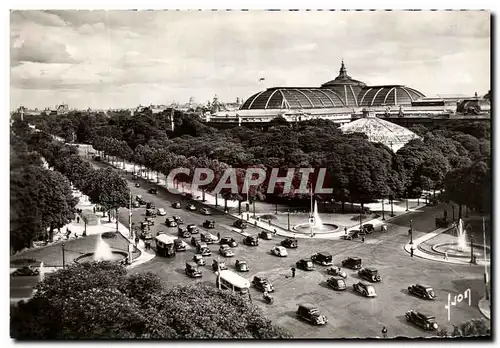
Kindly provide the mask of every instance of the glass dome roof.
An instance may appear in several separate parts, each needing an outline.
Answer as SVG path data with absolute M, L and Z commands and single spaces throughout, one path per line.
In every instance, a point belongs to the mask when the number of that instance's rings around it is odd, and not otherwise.
M 411 106 L 412 102 L 425 97 L 425 95 L 414 89 L 405 86 L 397 85 L 389 85 L 387 86 L 373 86 L 364 88 L 358 96 L 359 106 L 382 106 L 386 105 L 390 106 L 401 105 Z

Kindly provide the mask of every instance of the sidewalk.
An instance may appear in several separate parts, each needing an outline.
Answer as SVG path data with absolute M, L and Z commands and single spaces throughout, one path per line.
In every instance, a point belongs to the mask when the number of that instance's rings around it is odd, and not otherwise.
M 489 320 L 491 320 L 490 317 L 491 304 L 490 300 L 487 300 L 486 297 L 484 297 L 479 301 L 478 305 L 480 312 Z

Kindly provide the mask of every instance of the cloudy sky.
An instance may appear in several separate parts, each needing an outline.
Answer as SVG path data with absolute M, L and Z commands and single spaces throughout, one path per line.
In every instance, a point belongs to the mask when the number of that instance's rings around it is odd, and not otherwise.
M 134 107 L 140 104 L 169 104 L 173 101 L 186 102 L 191 95 L 197 102 L 205 102 L 217 94 L 223 101 L 233 101 L 238 97 L 247 98 L 259 90 L 274 86 L 317 86 L 337 76 L 341 59 L 345 61 L 349 75 L 370 85 L 403 84 L 414 88 L 429 96 L 437 94 L 485 94 L 490 88 L 490 14 L 485 12 L 327 12 L 195 11 L 15 11 L 11 13 L 10 42 L 11 110 L 21 105 L 42 108 L 65 102 L 72 108 L 107 108 Z

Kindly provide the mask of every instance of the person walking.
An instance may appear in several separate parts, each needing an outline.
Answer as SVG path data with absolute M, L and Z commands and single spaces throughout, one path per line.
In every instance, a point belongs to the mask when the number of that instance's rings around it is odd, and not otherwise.
M 362 243 L 364 243 L 365 239 L 364 233 L 361 238 Z
M 296 269 L 297 268 L 293 267 L 291 268 L 292 274 L 292 278 L 294 278 L 295 277 Z
M 220 232 L 217 232 L 217 237 L 219 241 L 221 239 Z
M 81 222 L 80 221 L 80 217 L 78 215 L 77 217 L 76 220 L 77 218 L 77 223 Z
M 444 259 L 447 260 L 448 260 L 448 251 L 446 250 L 444 254 Z
M 410 251 L 411 256 L 412 258 L 414 254 L 414 250 L 413 246 L 411 246 Z
M 277 234 L 277 230 L 275 228 L 273 232 L 274 236 L 278 235 Z
M 347 227 L 344 227 L 344 231 L 346 236 L 347 236 Z
M 387 338 L 387 330 L 385 326 L 382 328 L 382 332 L 383 338 Z
M 137 247 L 138 244 L 140 239 L 138 238 L 140 237 L 136 236 L 135 241 L 135 246 Z

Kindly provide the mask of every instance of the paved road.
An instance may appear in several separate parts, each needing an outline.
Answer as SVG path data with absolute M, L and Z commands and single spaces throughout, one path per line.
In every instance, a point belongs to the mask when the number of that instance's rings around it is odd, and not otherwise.
M 266 315 L 276 323 L 288 329 L 295 337 L 308 338 L 378 337 L 383 326 L 387 328 L 389 337 L 400 335 L 415 337 L 432 335 L 406 322 L 404 316 L 405 310 L 414 309 L 435 315 L 439 323 L 450 328 L 452 324 L 458 324 L 472 318 L 482 318 L 476 304 L 484 293 L 482 267 L 469 265 L 452 265 L 411 257 L 403 250 L 403 245 L 408 242 L 408 226 L 411 218 L 415 237 L 434 229 L 434 218 L 443 212 L 440 207 L 428 207 L 419 211 L 395 218 L 388 223 L 388 233 L 374 232 L 365 242 L 301 239 L 297 250 L 290 250 L 288 258 L 277 258 L 268 251 L 282 239 L 261 240 L 258 247 L 239 246 L 234 249 L 236 256 L 225 261 L 233 271 L 236 258 L 248 261 L 250 271 L 244 277 L 250 280 L 257 274 L 267 276 L 277 288 L 274 305 L 266 305 L 261 299 L 261 293 L 252 288 L 250 292 L 254 303 L 263 309 Z M 346 256 L 360 256 L 364 265 L 378 268 L 383 279 L 381 283 L 374 285 L 378 296 L 373 299 L 364 298 L 352 291 L 352 284 L 360 280 L 355 272 L 349 270 L 347 279 L 348 291 L 336 292 L 325 286 L 326 269 L 319 266 L 312 272 L 297 271 L 296 277 L 292 279 L 290 269 L 295 262 L 318 251 L 327 251 L 334 255 L 334 263 L 339 264 Z M 208 266 L 202 267 L 203 277 L 197 281 L 185 276 L 184 271 L 185 262 L 190 260 L 194 254 L 194 249 L 179 253 L 175 258 L 164 258 L 158 257 L 147 263 L 134 268 L 133 272 L 149 271 L 156 274 L 167 284 L 183 284 L 191 282 L 204 282 L 215 283 L 215 275 Z M 167 216 L 180 215 L 188 223 L 201 224 L 206 218 L 199 214 L 170 208 L 170 203 L 179 199 L 161 188 L 158 195 L 152 195 L 146 192 L 152 185 L 141 180 L 141 188 L 133 188 L 133 182 L 128 178 L 133 194 L 142 194 L 144 198 L 167 210 Z M 296 319 L 295 314 L 298 303 L 309 302 L 316 304 L 330 320 L 324 327 L 315 327 Z M 433 287 L 438 297 L 435 301 L 426 301 L 409 295 L 406 290 L 407 286 L 414 283 L 423 283 Z M 472 305 L 463 302 L 451 308 L 451 322 L 447 320 L 448 313 L 445 308 L 448 293 L 458 294 L 470 288 L 472 292 Z M 232 218 L 218 212 L 213 213 L 221 236 L 232 236 L 241 242 L 241 237 L 231 229 Z M 145 208 L 134 209 L 133 221 L 142 220 Z M 218 257 L 218 245 L 211 245 L 212 256 L 207 259 L 207 265 L 211 265 L 212 259 Z M 174 231 L 167 232 L 166 226 L 160 224 L 165 219 L 158 217 L 154 227 L 174 235 Z M 122 221 L 128 224 L 128 209 L 121 210 Z

